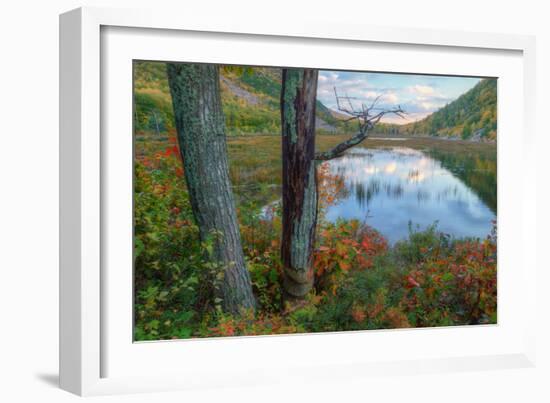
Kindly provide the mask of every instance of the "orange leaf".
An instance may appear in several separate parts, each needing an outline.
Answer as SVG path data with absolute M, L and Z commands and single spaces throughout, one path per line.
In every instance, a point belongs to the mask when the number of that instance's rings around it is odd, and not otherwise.
M 344 261 L 340 261 L 338 262 L 340 267 L 343 271 L 348 271 L 351 267 L 351 266 L 348 262 Z

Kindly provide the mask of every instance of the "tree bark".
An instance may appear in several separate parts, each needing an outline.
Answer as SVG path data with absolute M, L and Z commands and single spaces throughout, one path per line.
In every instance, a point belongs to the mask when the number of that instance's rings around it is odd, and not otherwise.
M 204 64 L 176 64 L 168 63 L 167 68 L 169 84 L 172 97 L 178 140 L 184 167 L 185 177 L 193 213 L 199 229 L 201 239 L 205 240 L 214 235 L 213 261 L 223 266 L 224 276 L 221 288 L 221 295 L 224 311 L 237 315 L 243 309 L 253 309 L 255 305 L 249 273 L 246 266 L 243 254 L 235 204 L 229 178 L 224 117 L 221 104 L 219 81 L 219 70 L 217 66 Z
M 282 218 L 283 228 L 281 254 L 284 270 L 284 288 L 289 297 L 302 298 L 312 289 L 314 276 L 312 265 L 317 217 L 318 200 L 315 155 L 315 117 L 318 71 L 313 69 L 283 69 L 281 99 L 283 175 L 283 207 Z

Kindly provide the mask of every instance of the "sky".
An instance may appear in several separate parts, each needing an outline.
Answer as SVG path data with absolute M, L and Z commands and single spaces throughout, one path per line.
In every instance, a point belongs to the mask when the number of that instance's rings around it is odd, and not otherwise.
M 344 72 L 340 71 L 320 71 L 319 76 L 317 96 L 322 103 L 333 110 L 338 110 L 334 92 L 335 86 L 339 96 L 346 95 L 357 99 L 352 100 L 355 107 L 360 109 L 362 103 L 369 106 L 377 96 L 382 95 L 377 104 L 381 108 L 392 108 L 399 105 L 406 113 L 406 119 L 393 115 L 386 115 L 382 121 L 389 123 L 404 124 L 419 120 L 432 113 L 454 100 L 477 84 L 480 78 L 381 73 Z

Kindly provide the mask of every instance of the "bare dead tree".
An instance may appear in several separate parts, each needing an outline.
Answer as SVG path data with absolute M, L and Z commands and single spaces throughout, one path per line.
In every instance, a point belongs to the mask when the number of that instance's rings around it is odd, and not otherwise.
M 283 264 L 285 298 L 295 309 L 297 301 L 304 298 L 312 288 L 314 283 L 313 259 L 318 213 L 318 193 L 317 166 L 324 160 L 329 160 L 341 155 L 344 151 L 366 139 L 370 130 L 377 124 L 384 115 L 392 113 L 402 117 L 405 112 L 400 107 L 389 109 L 377 108 L 380 95 L 368 106 L 362 105 L 360 109 L 354 107 L 351 97 L 338 95 L 335 88 L 338 109 L 348 115 L 350 120 L 357 120 L 359 128 L 358 133 L 329 151 L 322 153 L 315 153 L 315 114 L 318 71 L 311 69 L 283 69 L 281 100 L 283 177 L 283 205 L 282 218 L 283 230 L 281 246 L 281 260 Z
M 315 155 L 315 132 L 316 98 L 318 78 L 318 69 L 293 69 L 289 68 L 282 71 L 281 106 L 282 151 L 283 174 L 282 193 L 282 225 L 281 260 L 283 264 L 283 282 L 286 301 L 302 298 L 311 290 L 314 281 L 313 266 L 313 255 L 315 240 L 315 231 L 317 219 L 317 204 L 318 200 Z
M 403 118 L 406 113 L 400 106 L 393 108 L 381 108 L 376 105 L 384 94 L 378 95 L 368 107 L 365 103 L 361 103 L 361 108 L 356 107 L 352 101 L 356 99 L 352 97 L 338 95 L 336 87 L 334 87 L 335 96 L 338 110 L 349 116 L 345 121 L 350 121 L 355 120 L 358 124 L 358 132 L 347 140 L 337 145 L 329 151 L 315 153 L 315 159 L 319 161 L 329 160 L 337 157 L 350 148 L 362 142 L 368 137 L 369 133 L 382 118 L 384 115 L 393 114 Z

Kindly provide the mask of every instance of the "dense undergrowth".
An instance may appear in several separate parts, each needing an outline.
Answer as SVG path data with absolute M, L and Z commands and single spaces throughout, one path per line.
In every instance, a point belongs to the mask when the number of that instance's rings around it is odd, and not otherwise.
M 418 327 L 496 323 L 496 231 L 486 239 L 453 239 L 439 232 L 436 225 L 421 231 L 412 227 L 408 238 L 392 246 L 377 231 L 358 221 L 326 222 L 320 217 L 314 265 L 315 271 L 315 289 L 303 302 L 286 305 L 282 299 L 280 249 L 281 224 L 278 204 L 273 204 L 268 215 L 258 207 L 258 203 L 236 194 L 244 250 L 257 302 L 257 313 L 243 312 L 238 318 L 224 314 L 213 288 L 224 278 L 219 268 L 207 263 L 205 257 L 211 250 L 212 241 L 200 242 L 185 187 L 184 174 L 177 147 L 173 138 L 171 144 L 160 148 L 145 144 L 139 145 L 135 163 L 135 254 L 135 340 L 151 340 L 202 337 Z M 332 178 L 321 167 L 319 174 L 324 184 L 321 194 L 321 205 L 336 202 L 341 186 L 337 178 Z

